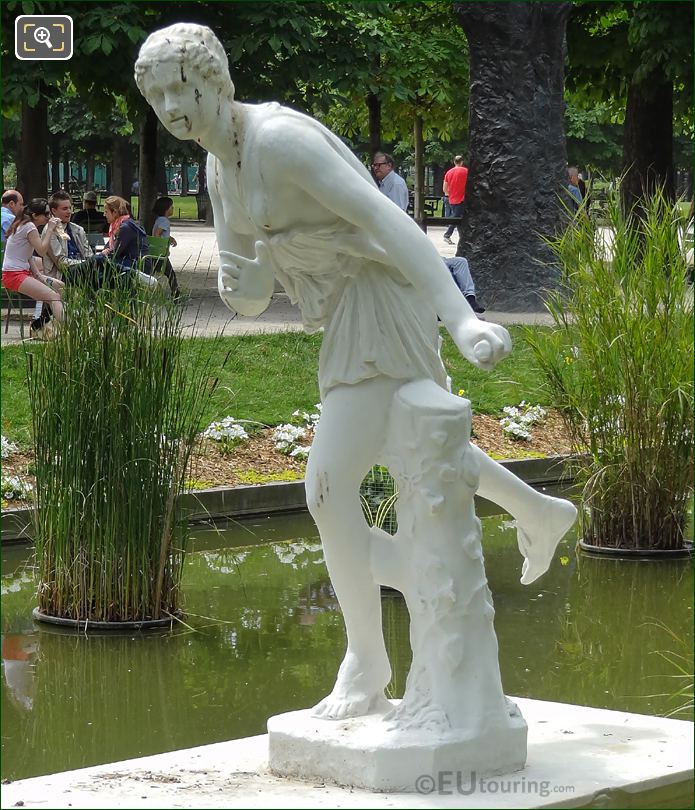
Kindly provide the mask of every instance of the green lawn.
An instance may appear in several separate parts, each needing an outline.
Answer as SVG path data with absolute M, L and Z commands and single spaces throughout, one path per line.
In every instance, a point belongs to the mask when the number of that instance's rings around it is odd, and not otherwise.
M 195 195 L 183 197 L 173 195 L 172 197 L 174 208 L 172 219 L 198 220 L 197 204 Z M 133 195 L 130 201 L 134 216 L 139 217 L 139 197 Z M 103 211 L 103 203 L 108 195 L 101 193 L 99 196 L 99 207 Z
M 219 370 L 219 381 L 201 424 L 201 429 L 214 420 L 230 415 L 237 418 L 255 420 L 267 425 L 275 425 L 289 420 L 295 409 L 310 410 L 319 399 L 316 377 L 321 336 L 300 333 L 227 337 L 218 342 L 201 339 L 216 354 L 212 367 Z M 522 400 L 549 405 L 541 386 L 541 376 L 530 349 L 523 340 L 520 327 L 510 329 L 514 343 L 514 353 L 491 372 L 483 372 L 473 367 L 460 356 L 449 337 L 445 337 L 443 355 L 455 393 L 463 389 L 477 413 L 500 414 L 503 406 L 517 404 Z M 1 381 L 2 385 L 2 434 L 13 441 L 26 446 L 31 441 L 31 415 L 26 383 L 26 353 L 41 352 L 41 344 L 29 343 L 4 347 L 2 351 Z
M 193 220 L 197 220 L 198 218 L 196 197 L 194 195 L 184 197 L 172 196 L 174 211 L 172 216 L 172 220 L 180 219 Z M 131 203 L 136 219 L 139 215 L 138 213 L 139 205 L 139 198 L 135 196 L 131 198 Z

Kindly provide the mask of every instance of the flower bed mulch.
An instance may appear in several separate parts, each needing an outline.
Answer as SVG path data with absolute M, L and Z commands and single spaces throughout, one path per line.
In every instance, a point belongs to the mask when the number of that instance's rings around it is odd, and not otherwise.
M 248 442 L 238 446 L 229 454 L 221 453 L 218 443 L 204 438 L 194 454 L 190 478 L 191 487 L 233 486 L 241 484 L 259 484 L 275 480 L 290 480 L 303 478 L 306 462 L 283 455 L 274 448 L 271 428 L 254 433 Z M 543 423 L 532 428 L 532 440 L 523 441 L 512 440 L 504 434 L 497 417 L 478 415 L 473 417 L 473 439 L 479 447 L 497 459 L 571 454 L 572 448 L 560 415 L 557 411 L 549 410 Z M 17 475 L 34 484 L 32 472 L 33 459 L 28 452 L 16 452 L 2 462 L 4 475 Z M 12 504 L 21 505 L 20 500 Z

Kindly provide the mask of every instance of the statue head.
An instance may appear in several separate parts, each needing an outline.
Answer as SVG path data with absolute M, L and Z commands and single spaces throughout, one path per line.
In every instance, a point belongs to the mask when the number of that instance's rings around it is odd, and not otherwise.
M 190 23 L 177 23 L 152 33 L 141 47 L 135 66 L 135 80 L 140 91 L 155 111 L 163 124 L 172 134 L 181 139 L 197 139 L 219 119 L 221 101 L 234 99 L 234 87 L 229 73 L 227 56 L 219 40 L 209 27 Z

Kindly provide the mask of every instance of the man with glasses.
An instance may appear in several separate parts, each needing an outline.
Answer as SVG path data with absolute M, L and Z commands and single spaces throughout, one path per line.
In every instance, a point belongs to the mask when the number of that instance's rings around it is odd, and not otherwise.
M 382 193 L 400 207 L 403 211 L 407 210 L 409 202 L 409 191 L 403 178 L 394 171 L 394 161 L 392 156 L 386 153 L 379 152 L 374 155 L 371 167 L 374 176 Z

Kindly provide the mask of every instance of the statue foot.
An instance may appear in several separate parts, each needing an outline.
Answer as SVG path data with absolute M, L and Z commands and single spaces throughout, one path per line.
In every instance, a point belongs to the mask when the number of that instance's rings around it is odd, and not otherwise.
M 560 541 L 574 524 L 577 517 L 577 508 L 567 500 L 542 495 L 545 501 L 534 519 L 534 526 L 525 528 L 519 524 L 517 528 L 517 537 L 519 548 L 525 558 L 522 568 L 521 584 L 529 585 L 547 571 Z
M 384 694 L 384 689 L 390 678 L 390 666 L 384 651 L 382 663 L 372 662 L 366 667 L 362 666 L 355 655 L 349 651 L 341 665 L 333 691 L 313 708 L 311 716 L 331 720 L 338 720 L 376 713 L 384 713 L 392 708 Z

